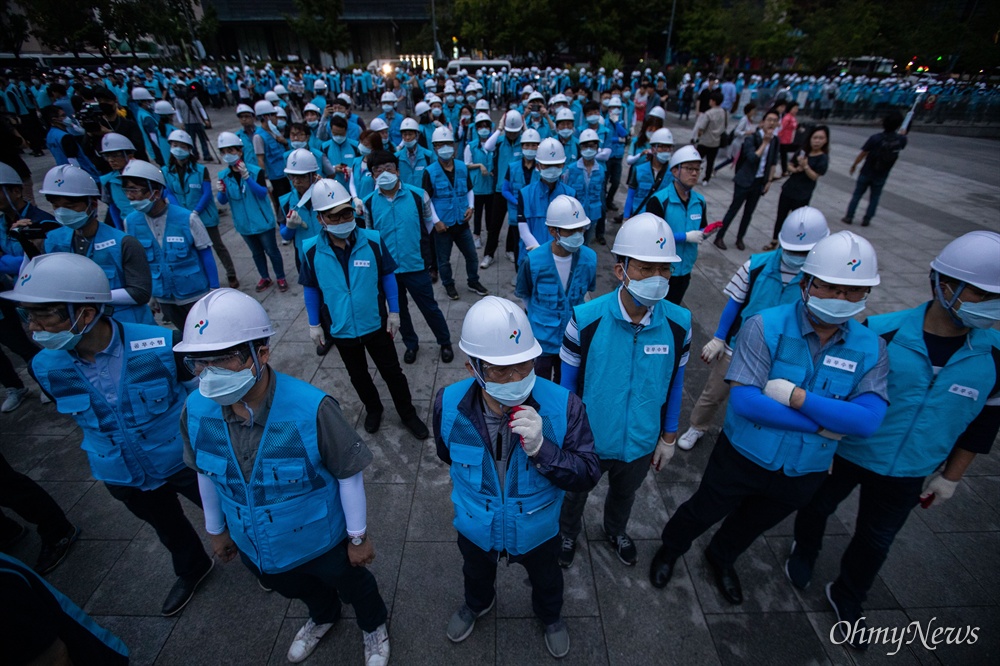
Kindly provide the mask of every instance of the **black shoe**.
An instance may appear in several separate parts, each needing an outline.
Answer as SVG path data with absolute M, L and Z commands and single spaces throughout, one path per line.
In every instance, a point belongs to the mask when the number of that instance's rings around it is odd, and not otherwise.
M 41 575 L 45 575 L 54 569 L 64 560 L 73 544 L 78 538 L 81 532 L 80 528 L 72 525 L 72 529 L 66 536 L 52 544 L 43 544 L 34 568 L 37 573 Z
M 608 210 L 614 211 L 618 211 L 619 209 L 617 205 L 613 202 L 608 202 L 606 206 Z
M 671 578 L 675 567 L 676 559 L 669 557 L 665 548 L 661 545 L 650 564 L 649 577 L 651 584 L 656 588 L 661 589 L 665 587 Z
M 0 551 L 6 551 L 27 535 L 28 530 L 25 526 L 18 523 L 14 523 L 17 529 L 9 535 L 0 540 Z
M 625 533 L 618 535 L 606 535 L 609 543 L 614 550 L 619 560 L 624 564 L 628 566 L 634 566 L 637 561 L 637 550 L 633 540 Z
M 732 566 L 721 566 L 714 562 L 706 548 L 705 557 L 713 574 L 716 585 L 720 593 L 726 600 L 735 605 L 740 605 L 743 601 L 743 596 L 741 584 L 738 576 L 735 570 Z
M 409 430 L 414 437 L 420 440 L 426 440 L 429 436 L 429 430 L 422 420 L 417 415 L 403 421 L 404 426 Z
M 836 615 L 838 621 L 833 630 L 837 633 L 842 642 L 846 642 L 853 648 L 859 650 L 868 650 L 868 632 L 862 608 L 858 605 L 838 597 L 831 582 L 826 585 L 826 595 L 829 602 Z
M 816 556 L 805 554 L 795 541 L 793 541 L 789 555 L 785 562 L 784 570 L 787 577 L 793 586 L 801 590 L 805 590 L 808 586 L 812 577 Z
M 560 552 L 558 556 L 558 563 L 561 568 L 569 568 L 574 560 L 576 548 L 576 539 L 566 536 L 562 536 Z
M 722 250 L 726 250 L 729 249 L 721 236 L 715 239 L 714 244 L 716 247 Z
M 214 566 L 214 559 L 209 559 L 208 564 L 202 573 L 188 577 L 179 577 L 168 594 L 163 604 L 161 613 L 165 618 L 174 615 L 184 608 L 190 600 L 198 587 Z
M 489 290 L 479 282 L 475 281 L 476 282 L 470 282 L 468 285 L 469 290 L 476 294 L 480 296 L 485 296 L 489 295 Z
M 325 344 L 316 347 L 316 354 L 321 357 L 326 355 L 332 348 L 334 343 L 332 339 L 328 335 Z
M 380 409 L 380 411 L 369 411 L 366 416 L 364 423 L 364 428 L 367 433 L 376 433 L 379 429 L 383 413 Z
M 604 236 L 600 236 L 596 239 L 599 245 L 606 245 L 606 240 Z
M 735 243 L 735 246 L 738 250 L 743 251 L 747 248 L 746 247 L 743 241 L 743 240 L 738 238 Z
M 845 217 L 840 220 L 844 224 L 851 225 L 854 223 L 853 222 L 852 218 L 848 217 L 845 216 Z
M 862 221 L 861 225 L 862 227 L 866 227 L 870 226 L 871 219 L 865 218 Z
M 447 296 L 452 300 L 458 300 L 459 296 L 457 291 L 454 285 L 449 285 L 445 287 Z
M 418 349 L 416 348 L 407 348 L 404 353 L 403 358 L 404 363 L 409 364 L 413 364 L 416 360 Z
M 616 224 L 622 224 L 624 219 L 622 214 L 620 214 L 612 218 L 612 222 Z
M 429 274 L 432 284 L 438 283 L 439 275 L 437 270 L 429 270 Z
M 449 363 L 453 361 L 454 357 L 454 353 L 451 344 L 441 346 L 440 357 L 441 361 L 445 363 Z

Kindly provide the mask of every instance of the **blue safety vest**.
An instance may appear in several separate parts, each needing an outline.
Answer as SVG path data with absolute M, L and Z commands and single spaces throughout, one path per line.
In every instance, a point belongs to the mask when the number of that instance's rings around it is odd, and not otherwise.
M 151 162 L 154 161 L 162 163 L 163 159 L 159 151 L 159 144 L 154 144 L 149 135 L 150 131 L 158 134 L 157 121 L 149 111 L 137 105 L 135 107 L 136 122 L 139 126 L 143 139 L 146 154 Z
M 779 305 L 797 302 L 801 300 L 800 278 L 794 278 L 787 285 L 782 282 L 781 265 L 782 250 L 780 248 L 773 251 L 751 255 L 747 290 L 748 294 L 738 313 L 737 318 L 727 335 L 726 342 L 731 345 L 742 324 L 750 317 L 762 311 Z
M 234 227 L 238 233 L 245 236 L 267 232 L 275 227 L 274 210 L 267 196 L 259 197 L 252 193 L 243 178 L 237 180 L 234 169 L 228 168 L 219 172 L 218 176 L 225 186 Z M 256 183 L 261 170 L 258 166 L 246 164 L 250 177 Z
M 520 212 L 530 231 L 537 241 L 548 236 L 546 221 L 547 208 L 555 197 L 564 194 L 575 198 L 575 190 L 561 181 L 557 181 L 551 189 L 548 183 L 539 180 L 523 187 L 518 196 L 520 203 Z M 519 243 L 519 266 L 527 255 L 523 239 Z
M 319 221 L 310 201 L 299 207 L 300 198 L 294 186 L 290 192 L 279 197 L 279 206 L 286 217 L 291 210 L 296 211 L 302 221 L 306 222 L 308 226 L 304 228 L 300 227 L 293 227 L 294 237 L 293 242 L 300 258 L 303 252 L 303 244 L 309 239 L 314 237 L 322 231 L 322 225 Z
M 313 270 L 332 320 L 329 335 L 336 339 L 354 339 L 378 330 L 381 325 L 379 285 L 382 259 L 380 249 L 380 234 L 376 231 L 357 228 L 351 242 L 347 266 L 349 280 L 348 284 L 343 265 L 330 244 L 329 234 L 323 233 L 308 241 L 304 246 L 304 261 L 313 261 Z M 315 252 L 309 252 L 315 246 Z
M 120 171 L 112 171 L 101 176 L 100 184 L 105 191 L 109 193 L 113 204 L 117 209 L 122 219 L 128 215 L 132 210 L 129 200 L 123 189 L 123 185 Z
M 693 190 L 689 191 L 689 199 L 686 205 L 681 199 L 675 187 L 671 186 L 659 189 L 650 199 L 654 198 L 660 202 L 664 214 L 664 218 L 674 234 L 702 229 L 706 224 L 705 216 L 707 209 L 705 199 L 701 194 Z M 676 251 L 682 261 L 672 264 L 672 276 L 682 276 L 690 274 L 697 259 L 698 253 L 698 245 L 694 243 L 676 243 Z
M 438 217 L 446 226 L 450 227 L 463 222 L 465 211 L 469 208 L 468 201 L 469 181 L 467 168 L 464 162 L 454 159 L 453 164 L 452 179 L 449 179 L 441 163 L 437 161 L 427 167 L 433 188 L 432 202 Z
M 56 166 L 70 164 L 69 158 L 65 153 L 62 146 L 62 139 L 66 136 L 70 136 L 69 133 L 53 126 L 46 135 L 46 146 L 55 161 Z M 78 162 L 79 166 L 96 180 L 100 180 L 100 174 L 96 168 L 84 152 L 81 145 L 75 158 Z
M 168 138 L 171 133 L 177 129 L 176 127 L 169 123 L 165 123 L 165 128 L 161 130 L 160 127 L 159 122 L 157 122 L 157 128 L 158 146 L 163 159 L 163 166 L 169 164 L 171 153 Z
M 166 180 L 167 187 L 179 201 L 181 206 L 193 210 L 201 200 L 205 186 L 211 191 L 211 184 L 207 179 L 207 168 L 203 165 L 189 161 L 182 178 L 178 171 L 176 163 L 161 169 Z M 198 213 L 204 227 L 216 227 L 219 223 L 219 216 L 214 197 L 210 196 L 204 210 Z
M 541 179 L 537 168 L 532 168 L 530 172 L 530 182 L 526 182 L 524 172 L 523 160 L 517 160 L 516 162 L 512 162 L 505 171 L 509 174 L 509 188 L 516 197 L 518 194 L 526 185 L 536 183 Z M 509 225 L 516 226 L 518 222 L 517 219 L 517 204 L 507 200 L 508 216 L 507 220 Z
M 583 206 L 592 225 L 596 225 L 605 212 L 605 181 L 606 173 L 604 165 L 595 161 L 588 175 L 581 159 L 573 163 L 570 163 L 566 171 L 565 181 L 576 193 L 576 197 Z
M 277 384 L 274 397 L 249 480 L 245 480 L 233 448 L 221 406 L 195 391 L 187 399 L 187 421 L 189 438 L 198 471 L 211 479 L 217 490 L 229 533 L 237 547 L 264 573 L 282 573 L 307 562 L 328 551 L 346 538 L 346 519 L 341 505 L 338 482 L 325 467 L 318 448 L 317 412 L 325 395 L 322 391 L 298 379 L 272 370 Z
M 572 255 L 571 271 L 568 285 L 565 289 L 555 264 L 551 239 L 526 255 L 531 278 L 532 292 L 527 300 L 527 312 L 532 331 L 539 342 L 544 354 L 559 354 L 565 329 L 573 313 L 573 307 L 582 304 L 586 294 L 596 279 L 597 255 L 591 248 L 584 246 Z
M 656 304 L 650 315 L 650 323 L 638 330 L 623 317 L 619 300 L 619 289 L 575 307 L 574 314 L 580 336 L 582 363 L 578 380 L 579 393 L 588 410 L 602 415 L 591 423 L 595 441 L 595 450 L 600 458 L 630 462 L 653 452 L 661 432 L 664 412 L 672 383 L 677 374 L 685 339 L 691 328 L 691 313 L 686 309 L 664 300 Z
M 785 379 L 806 390 L 822 397 L 847 400 L 865 375 L 877 363 L 879 352 L 878 335 L 854 320 L 848 320 L 846 333 L 840 343 L 827 347 L 814 364 L 808 343 L 804 338 L 799 323 L 800 309 L 805 306 L 801 301 L 761 311 L 765 339 L 772 361 L 768 379 Z M 730 403 L 725 417 L 724 432 L 737 450 L 759 466 L 772 471 L 782 469 L 789 477 L 827 470 L 837 449 L 837 441 L 819 434 L 783 430 L 759 424 L 736 414 Z
M 155 238 L 143 213 L 136 211 L 130 214 L 125 221 L 127 232 L 138 240 L 143 247 L 153 277 L 153 297 L 173 300 L 186 299 L 206 293 L 209 289 L 209 280 L 201 263 L 190 228 L 190 211 L 170 203 L 167 209 L 166 224 L 162 242 Z
M 866 439 L 849 436 L 842 439 L 837 451 L 840 456 L 879 474 L 896 477 L 927 476 L 950 455 L 956 441 L 983 409 L 987 400 L 997 391 L 1000 374 L 1000 332 L 992 329 L 969 331 L 966 342 L 935 375 L 924 340 L 923 331 L 924 316 L 929 303 L 915 308 L 868 318 L 868 328 L 886 340 L 889 359 L 888 394 L 892 401 L 883 422 L 875 434 Z
M 385 113 L 376 116 L 388 124 L 389 144 L 386 148 L 390 150 L 402 142 L 401 131 L 402 115 L 394 112 L 391 121 L 387 118 Z
M 405 273 L 424 270 L 425 266 L 420 247 L 422 220 L 422 210 L 424 190 L 402 183 L 391 201 L 380 189 L 372 193 L 362 201 L 371 221 L 370 228 L 379 233 L 382 241 L 397 264 L 396 273 Z
M 284 154 L 284 149 L 270 133 L 259 126 L 254 133 L 261 137 L 264 145 L 264 158 L 267 177 L 270 180 L 279 180 L 286 177 L 284 171 L 285 162 L 283 158 Z M 257 164 L 256 159 L 251 163 Z
M 494 175 L 485 175 L 480 169 L 476 168 L 469 171 L 473 186 L 473 191 L 476 196 L 492 194 L 495 191 L 494 184 L 495 171 L 491 168 L 492 162 L 490 154 L 484 150 L 477 135 L 474 140 L 468 144 L 472 164 L 481 164 L 487 167 L 487 170 Z
M 508 169 L 515 163 L 520 165 L 522 158 L 522 151 L 519 137 L 515 143 L 511 144 L 504 133 L 497 140 L 493 153 L 492 171 L 495 173 L 495 193 L 501 193 L 503 185 L 507 175 Z M 515 214 L 510 217 L 516 217 L 516 210 Z
M 359 155 L 357 142 L 347 139 L 341 145 L 332 140 L 323 143 L 323 150 L 329 161 L 334 166 L 338 166 L 343 165 L 348 166 L 352 164 L 356 156 Z M 349 180 L 342 172 L 336 171 L 333 177 L 337 182 L 339 182 L 347 189 Z M 319 163 L 322 168 L 322 160 Z
M 673 182 L 673 177 L 667 168 L 667 165 L 663 165 L 664 174 L 658 186 L 653 189 L 656 184 L 656 177 L 649 162 L 645 161 L 635 165 L 634 170 L 637 185 L 633 199 L 633 208 L 631 215 L 637 215 L 645 211 L 645 205 L 652 194 L 664 189 Z
M 425 169 L 432 164 L 436 162 L 437 158 L 433 150 L 416 145 L 413 150 L 413 163 L 410 162 L 410 150 L 404 147 L 395 153 L 399 163 L 399 178 L 403 183 L 422 189 Z
M 455 508 L 454 525 L 457 531 L 485 551 L 505 551 L 511 555 L 524 555 L 554 536 L 559 532 L 559 517 L 564 493 L 540 473 L 520 446 L 515 446 L 509 456 L 504 484 L 502 491 L 496 468 L 482 432 L 475 426 L 471 414 L 461 411 L 460 405 L 470 392 L 481 390 L 470 378 L 443 388 L 442 392 L 440 438 L 448 447 L 451 460 L 450 473 L 453 486 L 451 498 Z M 535 383 L 530 399 L 537 401 L 545 438 L 562 449 L 567 429 L 566 417 L 569 391 L 540 377 Z
M 248 166 L 252 165 L 256 166 L 258 164 L 256 156 L 256 151 L 253 142 L 253 135 L 246 132 L 242 127 L 234 132 L 240 138 L 243 145 L 243 162 Z M 256 132 L 256 127 L 255 129 L 254 135 Z
M 57 412 L 73 416 L 83 432 L 81 448 L 86 452 L 94 478 L 111 484 L 138 487 L 152 481 L 165 479 L 184 468 L 182 441 L 177 426 L 187 390 L 178 382 L 172 346 L 172 331 L 158 326 L 111 322 L 118 328 L 122 346 L 122 376 L 115 379 L 118 392 L 116 405 L 109 404 L 101 391 L 94 387 L 78 367 L 73 355 L 66 351 L 42 350 L 32 359 L 32 367 L 38 383 L 55 400 Z

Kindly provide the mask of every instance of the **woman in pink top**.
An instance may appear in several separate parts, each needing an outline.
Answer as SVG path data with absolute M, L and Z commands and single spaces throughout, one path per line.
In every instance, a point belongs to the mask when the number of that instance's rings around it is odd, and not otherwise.
M 788 154 L 795 151 L 798 148 L 794 142 L 797 128 L 797 114 L 799 110 L 799 106 L 797 102 L 791 101 L 788 106 L 787 110 L 781 120 L 778 136 L 780 147 L 780 152 L 782 171 L 782 178 L 788 174 Z

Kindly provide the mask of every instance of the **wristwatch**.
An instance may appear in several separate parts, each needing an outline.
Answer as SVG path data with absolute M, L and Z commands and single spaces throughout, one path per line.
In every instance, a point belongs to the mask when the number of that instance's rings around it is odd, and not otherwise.
M 366 534 L 362 534 L 362 535 L 350 537 L 350 541 L 353 546 L 359 546 L 363 544 L 366 539 Z

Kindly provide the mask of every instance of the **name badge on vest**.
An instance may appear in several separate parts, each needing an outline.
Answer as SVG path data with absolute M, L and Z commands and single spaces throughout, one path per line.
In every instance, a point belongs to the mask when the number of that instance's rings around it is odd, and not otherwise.
M 115 246 L 117 243 L 116 239 L 111 239 L 109 240 L 94 244 L 93 249 L 96 251 L 102 250 L 111 247 Z
M 670 350 L 670 345 L 644 345 L 644 354 L 655 354 L 662 355 L 669 354 Z
M 422 171 L 426 168 L 423 166 L 417 166 L 415 169 L 415 171 Z
M 849 360 L 827 355 L 824 358 L 823 365 L 846 371 L 847 372 L 854 373 L 857 367 L 857 363 Z
M 186 243 L 184 236 L 169 236 L 165 239 L 167 243 Z
M 974 400 L 977 400 L 979 396 L 979 390 L 969 387 L 954 384 L 947 390 L 951 393 Z
M 694 221 L 699 221 L 702 219 L 702 215 L 699 213 L 695 214 L 690 214 L 690 219 Z
M 354 260 L 353 264 L 355 268 L 356 267 L 366 268 L 370 267 L 370 260 Z
M 193 189 L 201 189 L 202 187 L 202 183 L 200 180 L 199 182 L 193 183 L 190 184 L 190 188 Z
M 130 351 L 136 351 L 166 347 L 164 336 L 157 338 L 153 338 L 141 340 L 135 340 L 130 342 Z

